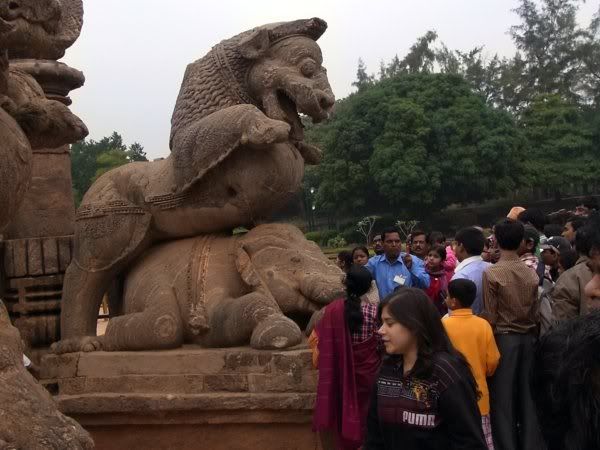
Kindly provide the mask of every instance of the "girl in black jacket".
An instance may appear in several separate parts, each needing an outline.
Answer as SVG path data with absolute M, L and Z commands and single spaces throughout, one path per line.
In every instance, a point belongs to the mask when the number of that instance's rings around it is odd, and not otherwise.
M 371 401 L 365 450 L 389 449 L 416 450 L 466 449 L 473 450 L 487 450 L 481 424 L 481 419 L 477 403 L 476 383 L 464 357 L 454 349 L 443 327 L 437 310 L 422 290 L 410 288 L 403 288 L 392 294 L 382 302 L 381 315 L 382 325 L 379 331 L 388 355 L 381 368 Z

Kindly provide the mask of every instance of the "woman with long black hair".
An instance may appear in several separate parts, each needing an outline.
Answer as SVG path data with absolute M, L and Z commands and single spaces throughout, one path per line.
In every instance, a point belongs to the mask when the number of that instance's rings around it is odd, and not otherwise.
M 359 449 L 363 443 L 366 430 L 366 420 L 370 396 L 380 362 L 380 358 L 377 349 L 377 305 L 365 301 L 364 295 L 371 288 L 372 276 L 366 267 L 354 265 L 349 271 L 345 279 L 346 295 L 328 305 L 322 318 L 309 338 L 309 343 L 313 349 L 313 361 L 319 370 L 319 376 L 315 409 L 313 419 L 313 430 L 321 433 L 323 448 L 328 449 Z
M 437 310 L 422 290 L 411 288 L 402 288 L 382 301 L 381 314 L 382 325 L 379 331 L 388 356 L 384 360 L 375 385 L 368 416 L 368 429 L 364 450 L 394 449 L 417 450 L 465 449 L 480 450 L 487 449 L 481 425 L 481 418 L 477 403 L 477 390 L 475 381 L 465 358 L 454 349 L 443 327 Z

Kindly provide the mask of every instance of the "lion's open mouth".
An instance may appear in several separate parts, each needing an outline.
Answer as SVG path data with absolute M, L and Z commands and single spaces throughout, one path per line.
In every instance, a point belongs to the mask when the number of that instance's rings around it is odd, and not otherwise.
M 294 101 L 288 94 L 281 90 L 277 90 L 277 100 L 283 116 L 282 119 L 291 126 L 290 137 L 291 141 L 302 141 L 304 137 L 304 128 L 298 112 L 296 103 Z

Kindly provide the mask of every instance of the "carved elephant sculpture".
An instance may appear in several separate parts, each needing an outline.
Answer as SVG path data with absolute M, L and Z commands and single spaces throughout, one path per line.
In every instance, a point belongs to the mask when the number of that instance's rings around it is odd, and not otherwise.
M 186 343 L 193 343 L 208 347 L 223 347 L 249 344 L 256 349 L 285 348 L 298 344 L 302 336 L 299 326 L 285 315 L 304 315 L 308 317 L 342 292 L 342 272 L 324 255 L 316 244 L 307 240 L 295 226 L 280 224 L 267 224 L 258 226 L 242 236 L 208 235 L 175 241 L 153 247 L 127 275 L 124 286 L 120 315 L 110 319 L 105 336 L 77 338 L 60 342 L 64 351 L 123 350 L 148 350 L 174 348 Z
M 322 55 L 316 41 L 326 29 L 325 22 L 316 18 L 268 25 L 250 30 L 218 44 L 204 57 L 188 66 L 173 115 L 169 157 L 161 161 L 132 163 L 110 171 L 99 178 L 85 195 L 77 213 L 73 260 L 66 273 L 62 302 L 61 331 L 63 339 L 94 334 L 96 325 L 92 311 L 97 310 L 112 281 L 154 243 L 231 230 L 239 226 L 253 227 L 283 206 L 300 187 L 305 163 L 318 163 L 321 151 L 303 142 L 303 127 L 299 113 L 307 114 L 315 122 L 325 119 L 333 107 L 334 99 L 322 62 Z

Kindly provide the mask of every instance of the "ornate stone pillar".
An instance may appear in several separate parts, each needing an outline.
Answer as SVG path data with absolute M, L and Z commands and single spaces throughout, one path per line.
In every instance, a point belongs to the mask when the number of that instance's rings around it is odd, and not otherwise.
M 2 261 L 4 284 L 3 298 L 12 320 L 29 347 L 33 349 L 46 347 L 60 338 L 60 303 L 62 295 L 63 276 L 71 259 L 72 240 L 75 211 L 72 190 L 70 151 L 68 144 L 57 148 L 38 149 L 33 152 L 32 177 L 29 190 L 20 208 L 4 232 L 4 253 Z M 25 47 L 10 54 L 10 66 L 30 74 L 39 84 L 48 98 L 70 105 L 69 91 L 83 86 L 85 80 L 83 73 L 57 61 L 78 37 L 83 21 L 82 0 L 60 0 L 61 16 L 54 36 L 37 46 L 32 46 L 30 51 Z

